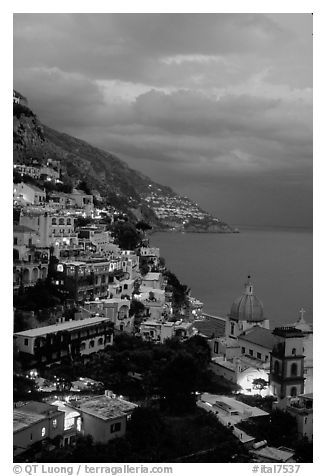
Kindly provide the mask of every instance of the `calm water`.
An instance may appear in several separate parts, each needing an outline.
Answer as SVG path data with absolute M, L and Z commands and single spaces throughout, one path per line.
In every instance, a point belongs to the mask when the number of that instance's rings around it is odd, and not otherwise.
M 242 293 L 247 274 L 251 274 L 255 293 L 263 303 L 266 317 L 271 320 L 271 327 L 293 322 L 298 318 L 298 310 L 302 307 L 306 310 L 305 319 L 312 322 L 313 304 L 313 278 L 312 231 L 264 230 L 242 229 L 240 234 L 156 233 L 151 236 L 151 245 L 159 247 L 169 269 L 177 275 L 180 280 L 191 288 L 193 295 L 204 302 L 204 311 L 217 315 L 223 316 L 227 314 L 234 299 Z

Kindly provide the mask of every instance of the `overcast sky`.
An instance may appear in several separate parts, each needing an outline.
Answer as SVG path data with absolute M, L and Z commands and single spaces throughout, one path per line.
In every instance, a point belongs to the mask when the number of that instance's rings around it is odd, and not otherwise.
M 31 106 L 45 124 L 75 136 L 118 155 L 134 168 L 199 202 L 204 208 L 232 224 L 312 226 L 312 15 L 306 14 L 14 14 L 14 87 L 27 97 Z

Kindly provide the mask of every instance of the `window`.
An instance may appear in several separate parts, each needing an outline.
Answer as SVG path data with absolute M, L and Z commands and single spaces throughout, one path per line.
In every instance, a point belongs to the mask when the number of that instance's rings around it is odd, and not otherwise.
M 124 284 L 124 290 L 128 289 L 128 285 L 126 284 Z
M 57 428 L 57 419 L 54 419 L 52 422 L 52 424 L 53 428 Z
M 249 349 L 249 355 L 252 356 L 253 356 L 253 350 L 251 349 Z
M 18 243 L 18 238 L 16 237 L 14 237 L 14 245 L 17 245 Z
M 56 225 L 56 218 L 52 218 L 52 225 Z
M 307 420 L 307 416 L 306 418 L 305 416 L 304 423 L 307 424 L 308 418 Z
M 292 351 L 292 355 L 296 355 L 296 348 L 293 348 Z
M 67 220 L 67 225 L 71 225 L 71 220 L 69 217 Z
M 111 433 L 113 433 L 117 432 L 121 430 L 121 422 L 119 422 L 117 423 L 111 424 Z
M 41 431 L 41 435 L 43 438 L 46 434 L 46 429 L 44 426 Z
M 234 332 L 235 324 L 233 323 L 231 323 L 231 333 L 233 336 Z
M 103 343 L 103 338 L 102 337 L 98 339 L 98 345 L 102 345 Z
M 59 225 L 64 225 L 65 223 L 64 219 L 62 218 L 60 218 L 59 221 Z
M 31 247 L 32 245 L 32 238 L 29 238 L 28 241 L 28 246 Z
M 291 366 L 291 376 L 297 376 L 297 365 L 296 363 L 292 363 Z
M 31 432 L 30 436 L 30 440 L 34 439 L 33 438 L 33 434 Z
M 93 348 L 95 344 L 94 340 L 91 340 L 89 343 L 89 347 L 92 348 Z
M 257 358 L 261 360 L 262 356 L 261 357 L 261 353 L 257 352 Z
M 27 346 L 28 346 L 28 340 L 26 337 L 24 340 L 24 345 Z
M 214 342 L 214 353 L 218 354 L 218 342 Z
M 278 374 L 280 371 L 280 366 L 278 361 L 275 361 L 274 366 L 274 373 Z
M 297 389 L 296 387 L 292 387 L 291 390 L 291 395 L 292 397 L 296 397 L 297 395 Z
M 245 347 L 242 347 L 241 350 L 242 354 L 245 354 Z

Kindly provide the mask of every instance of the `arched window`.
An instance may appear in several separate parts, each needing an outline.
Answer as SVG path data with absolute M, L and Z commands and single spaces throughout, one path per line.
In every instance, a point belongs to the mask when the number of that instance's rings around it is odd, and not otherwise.
M 291 395 L 292 397 L 296 397 L 297 395 L 297 389 L 296 387 L 292 387 L 291 390 Z
M 93 348 L 95 344 L 94 340 L 91 340 L 89 343 L 89 348 Z
M 291 376 L 297 376 L 297 365 L 296 363 L 292 363 L 291 366 Z
M 296 355 L 296 348 L 293 348 L 292 351 L 292 355 Z
M 67 225 L 71 225 L 71 220 L 69 217 L 67 220 Z
M 64 218 L 60 218 L 59 221 L 59 225 L 64 225 L 65 223 Z
M 98 340 L 98 345 L 103 345 L 103 339 L 101 336 Z
M 56 225 L 56 218 L 52 218 L 52 225 Z
M 278 374 L 280 371 L 280 366 L 278 361 L 275 361 L 274 366 L 274 373 Z

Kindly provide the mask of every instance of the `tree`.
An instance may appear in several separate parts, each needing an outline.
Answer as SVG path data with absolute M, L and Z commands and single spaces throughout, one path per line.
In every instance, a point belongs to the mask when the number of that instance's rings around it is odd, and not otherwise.
M 268 384 L 269 383 L 265 380 L 261 378 L 256 378 L 258 379 L 254 379 L 252 383 L 253 383 L 253 388 L 257 389 L 261 392 L 263 389 L 267 388 Z
M 91 191 L 88 184 L 85 180 L 81 180 L 83 181 L 80 181 L 77 188 L 80 190 L 84 191 L 86 195 L 91 195 Z
M 150 225 L 146 222 L 142 220 L 138 222 L 137 221 L 136 228 L 137 229 L 143 232 L 147 231 L 151 229 L 152 229 L 151 225 Z
M 138 246 L 139 242 L 139 234 L 134 225 L 128 222 L 118 222 L 114 225 L 113 234 L 116 242 L 121 249 L 128 250 L 134 250 Z
M 197 389 L 199 373 L 199 369 L 194 357 L 186 351 L 179 351 L 166 365 L 160 373 L 159 386 L 160 395 L 166 400 L 166 404 L 172 412 L 183 413 L 195 409 L 195 400 L 194 393 Z

